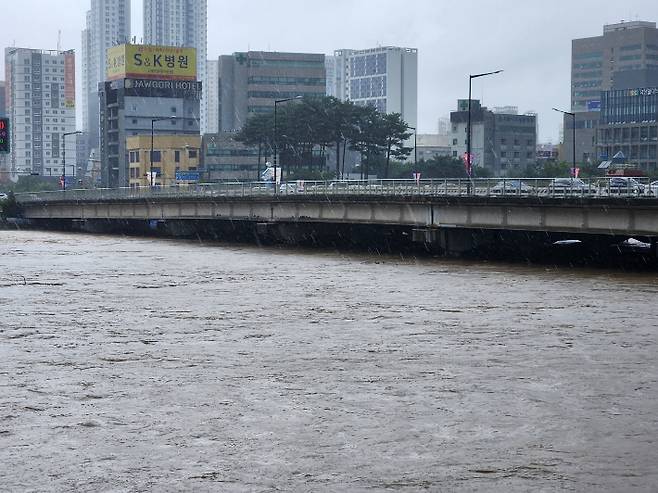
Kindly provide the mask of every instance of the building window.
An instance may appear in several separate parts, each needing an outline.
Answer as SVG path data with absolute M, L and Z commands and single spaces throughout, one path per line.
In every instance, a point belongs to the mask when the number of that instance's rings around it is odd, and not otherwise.
M 161 151 L 157 150 L 159 151 L 154 150 L 152 154 L 153 158 L 153 162 L 161 162 Z
M 506 143 L 507 143 L 505 138 L 501 138 L 501 145 L 506 145 Z
M 181 162 L 180 161 L 180 151 L 176 150 L 175 152 L 174 150 L 174 161 L 177 163 Z
M 198 154 L 196 149 L 192 150 L 189 150 L 188 152 L 188 156 L 190 159 L 197 158 L 197 156 Z
M 453 139 L 452 143 L 453 145 L 457 145 L 458 143 L 458 139 Z
M 506 153 L 505 151 L 501 151 L 500 156 L 502 157 L 506 157 Z

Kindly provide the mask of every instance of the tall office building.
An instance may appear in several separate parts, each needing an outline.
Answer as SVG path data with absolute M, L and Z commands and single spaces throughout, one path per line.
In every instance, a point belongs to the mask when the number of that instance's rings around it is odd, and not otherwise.
M 106 50 L 110 47 L 128 42 L 130 37 L 131 15 L 131 0 L 91 0 L 91 7 L 86 16 L 86 27 L 82 32 L 81 66 L 82 112 L 82 128 L 87 136 L 86 145 L 88 150 L 99 148 L 99 109 L 98 84 L 105 81 L 106 61 Z
M 621 152 L 624 156 L 624 161 L 633 165 L 654 177 L 658 169 L 658 84 L 654 83 L 653 87 L 643 87 L 631 89 L 620 89 L 608 91 L 602 93 L 601 115 L 599 123 L 597 144 L 599 155 L 604 156 L 608 161 Z
M 571 102 L 573 111 L 585 111 L 599 108 L 601 92 L 613 89 L 614 76 L 616 72 L 650 68 L 658 69 L 658 30 L 655 22 L 635 21 L 605 25 L 601 36 L 572 40 L 572 67 Z
M 604 25 L 602 35 L 572 40 L 571 93 L 571 110 L 576 113 L 576 162 L 595 162 L 605 157 L 596 154 L 597 128 L 599 122 L 602 92 L 620 89 L 638 80 L 638 73 L 644 73 L 645 82 L 637 86 L 646 86 L 652 77 L 651 73 L 658 74 L 658 30 L 655 22 L 638 21 L 622 22 L 616 24 Z M 566 115 L 564 121 L 567 136 L 564 140 L 564 157 L 571 160 L 573 145 L 569 137 L 574 124 L 572 116 Z
M 321 54 L 266 52 L 247 52 L 219 57 L 219 121 L 220 131 L 235 131 L 241 129 L 251 114 L 270 112 L 274 109 L 275 100 L 300 96 L 325 97 L 326 88 L 325 56 Z
M 207 82 L 206 66 L 207 58 L 207 0 L 144 0 L 144 43 L 148 45 L 157 45 L 195 48 L 197 57 L 197 73 L 198 79 L 204 86 Z M 202 132 L 206 132 L 208 127 L 208 98 L 204 97 L 200 107 L 201 126 Z
M 349 100 L 361 105 L 369 104 L 386 113 L 400 113 L 405 121 L 412 127 L 417 127 L 417 116 L 418 54 L 417 49 L 394 47 L 380 47 L 371 49 L 361 50 L 344 49 L 335 51 L 334 55 L 336 60 L 335 79 L 336 97 L 342 100 Z
M 207 118 L 206 133 L 216 134 L 219 130 L 219 60 L 207 60 L 207 67 L 206 86 L 203 90 L 207 109 Z
M 11 47 L 5 49 L 6 100 L 7 115 L 11 120 L 11 136 L 12 146 L 7 167 L 13 176 L 33 173 L 48 176 L 61 176 L 63 164 L 64 134 L 75 131 L 75 55 L 73 51 L 46 51 L 33 49 Z M 75 138 L 65 141 L 69 145 L 66 175 L 71 176 L 76 172 L 75 158 L 76 154 Z

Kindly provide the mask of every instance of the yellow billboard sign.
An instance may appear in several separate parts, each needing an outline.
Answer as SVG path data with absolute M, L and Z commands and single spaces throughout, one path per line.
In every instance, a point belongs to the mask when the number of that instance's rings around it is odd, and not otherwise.
M 197 73 L 196 68 L 196 49 L 165 46 L 124 44 L 107 49 L 106 66 L 107 79 L 112 80 L 128 78 L 171 80 L 196 80 Z

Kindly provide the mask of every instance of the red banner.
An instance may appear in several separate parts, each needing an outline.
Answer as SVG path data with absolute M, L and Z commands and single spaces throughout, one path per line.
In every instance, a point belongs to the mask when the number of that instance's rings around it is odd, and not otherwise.
M 472 162 L 469 162 L 469 155 L 466 151 L 463 156 L 464 165 L 466 172 L 469 177 L 471 176 L 472 168 Z

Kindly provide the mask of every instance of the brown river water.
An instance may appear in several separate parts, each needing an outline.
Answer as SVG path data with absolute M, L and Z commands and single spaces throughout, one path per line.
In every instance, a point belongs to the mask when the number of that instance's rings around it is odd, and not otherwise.
M 0 491 L 114 492 L 135 491 L 396 491 L 658 491 L 658 280 L 655 274 L 390 257 L 167 240 L 0 230 Z

